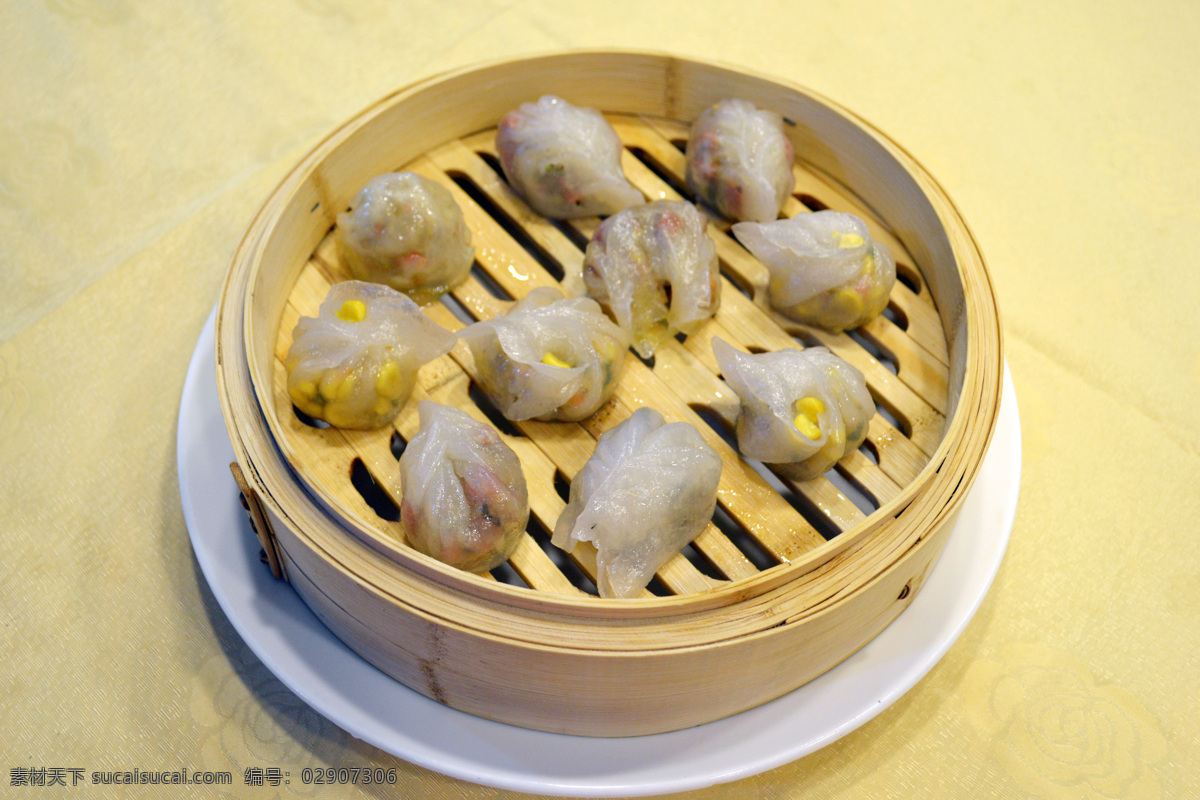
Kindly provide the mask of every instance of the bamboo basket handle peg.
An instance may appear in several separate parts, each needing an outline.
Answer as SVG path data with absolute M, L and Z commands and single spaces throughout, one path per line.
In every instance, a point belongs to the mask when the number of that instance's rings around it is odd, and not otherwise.
M 238 463 L 230 462 L 230 470 L 239 489 L 239 499 L 242 506 L 247 512 L 250 524 L 261 546 L 260 561 L 267 564 L 274 579 L 287 580 L 275 540 L 273 531 L 256 493 L 248 483 Z

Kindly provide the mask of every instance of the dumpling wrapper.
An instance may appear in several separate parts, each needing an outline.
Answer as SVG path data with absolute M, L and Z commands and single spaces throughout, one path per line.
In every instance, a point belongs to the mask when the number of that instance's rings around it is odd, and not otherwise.
M 702 112 L 692 125 L 686 149 L 686 181 L 695 195 L 728 219 L 764 222 L 776 219 L 796 183 L 793 172 L 794 150 L 783 129 L 783 120 L 778 113 L 756 107 L 748 101 L 737 99 L 722 100 Z
M 869 321 L 883 311 L 895 281 L 895 260 L 886 246 L 872 239 L 866 223 L 855 215 L 825 210 L 766 223 L 740 222 L 732 226 L 733 233 L 770 272 L 769 299 L 771 307 L 790 318 L 835 332 L 857 327 Z
M 684 422 L 666 423 L 660 413 L 644 406 L 599 438 L 594 454 L 570 483 L 570 500 L 555 526 L 551 543 L 569 552 L 581 541 L 591 542 L 597 549 L 597 587 L 602 598 L 628 598 L 636 596 L 650 581 L 656 571 L 700 533 L 712 518 L 722 466 L 720 457 L 692 425 Z
M 384 285 L 359 281 L 345 281 L 334 285 L 321 305 L 317 317 L 302 317 L 293 330 L 293 341 L 285 360 L 289 398 L 303 413 L 339 428 L 375 429 L 391 422 L 411 393 L 419 367 L 450 351 L 457 337 L 428 318 L 412 299 Z
M 527 419 L 577 421 L 592 415 L 610 398 L 623 372 L 626 352 L 630 342 L 629 334 L 608 319 L 594 300 L 584 297 L 566 298 L 554 287 L 537 287 L 512 306 L 507 313 L 468 326 L 459 333 L 470 346 L 477 370 L 479 386 L 508 420 Z
M 553 219 L 567 219 L 610 214 L 645 201 L 643 195 L 626 179 L 621 166 L 622 143 L 608 121 L 596 109 L 577 107 L 553 95 L 545 95 L 535 103 L 526 103 L 505 115 L 498 124 L 496 147 L 504 174 L 510 185 L 538 213 Z
M 644 358 L 650 358 L 662 340 L 679 332 L 690 333 L 716 312 L 720 303 L 721 281 L 715 245 L 706 232 L 707 219 L 687 201 L 658 201 L 623 210 L 600 223 L 585 251 L 581 275 L 568 274 L 563 285 L 574 294 L 582 288 L 610 312 L 618 324 L 632 334 L 634 349 Z
M 335 236 L 341 256 L 356 279 L 384 284 L 409 295 L 419 302 L 431 301 L 462 281 L 470 271 L 474 258 L 470 231 L 461 210 L 448 190 L 436 182 L 411 172 L 381 174 L 370 180 L 351 201 L 349 210 L 338 214 Z
M 865 439 L 870 419 L 875 415 L 875 406 L 861 371 L 821 346 L 802 350 L 789 348 L 770 353 L 750 354 L 738 350 L 716 336 L 711 345 L 724 379 L 741 400 L 736 430 L 740 454 L 774 466 L 787 477 L 805 481 L 824 473 L 846 454 L 858 448 Z M 815 397 L 819 407 L 805 400 Z
M 418 405 L 420 429 L 407 444 L 399 462 L 402 489 L 401 522 L 410 546 L 451 566 L 474 572 L 485 572 L 505 561 L 518 546 L 530 514 L 526 481 L 519 458 L 490 425 L 477 421 L 461 410 L 425 400 Z

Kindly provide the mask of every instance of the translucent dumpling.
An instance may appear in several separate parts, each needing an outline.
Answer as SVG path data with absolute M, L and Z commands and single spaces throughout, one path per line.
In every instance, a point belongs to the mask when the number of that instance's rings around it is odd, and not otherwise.
M 689 333 L 717 311 L 720 301 L 721 283 L 716 248 L 706 232 L 706 218 L 691 204 L 684 201 L 658 201 L 624 210 L 601 222 L 588 245 L 582 267 L 582 283 L 588 294 L 599 302 L 633 338 L 633 347 L 644 357 L 651 357 L 661 341 L 679 332 Z M 574 292 L 580 277 L 573 275 L 566 282 Z
M 370 180 L 351 202 L 349 210 L 338 215 L 336 237 L 341 255 L 355 277 L 361 280 L 385 284 L 422 302 L 433 300 L 463 280 L 470 271 L 474 256 L 470 233 L 461 210 L 448 190 L 435 182 L 412 172 L 382 174 Z
M 884 244 L 872 240 L 865 222 L 852 214 L 821 210 L 763 224 L 748 222 L 733 225 L 733 233 L 770 271 L 769 300 L 772 307 L 789 318 L 835 332 L 857 327 L 870 321 L 885 309 L 896 275 L 894 258 Z
M 476 420 L 458 409 L 423 400 L 418 407 L 420 430 L 407 444 L 399 463 L 402 487 L 401 522 L 410 546 L 451 566 L 474 572 L 485 572 L 505 561 L 518 546 L 530 516 L 526 481 L 519 459 L 491 426 Z
M 786 349 L 770 353 L 750 354 L 738 350 L 716 337 L 711 345 L 724 379 L 740 398 L 740 412 L 737 423 L 737 437 L 741 455 L 773 465 L 785 476 L 798 480 L 809 480 L 827 471 L 841 458 L 861 445 L 876 409 L 861 372 L 824 348 Z
M 512 188 L 543 216 L 556 219 L 567 219 L 610 214 L 643 201 L 643 196 L 625 177 L 620 164 L 622 145 L 611 125 L 596 109 L 577 107 L 555 96 L 547 95 L 532 103 L 525 103 L 499 120 L 496 146 L 504 174 Z
M 738 99 L 720 101 L 702 112 L 692 125 L 686 150 L 686 180 L 695 195 L 728 219 L 765 222 L 776 218 L 794 187 L 793 163 L 794 155 L 793 147 L 783 131 L 783 119 L 774 112 L 758 109 L 750 102 Z
M 412 390 L 419 367 L 452 349 L 457 337 L 429 319 L 410 298 L 384 285 L 348 280 L 332 286 L 316 317 L 302 317 L 293 330 L 293 341 L 285 360 L 289 398 L 304 413 L 340 428 L 376 429 L 392 421 Z
M 585 297 L 565 298 L 556 288 L 538 287 L 519 301 L 505 314 L 468 326 L 460 334 L 472 349 L 480 386 L 505 417 L 514 421 L 527 419 L 577 421 L 593 415 L 611 396 L 621 376 L 630 335 L 607 318 L 594 300 Z
M 601 597 L 633 597 L 646 587 L 656 571 L 700 533 L 713 516 L 722 463 L 719 455 L 705 442 L 694 426 L 684 422 L 666 423 L 659 412 L 643 406 L 621 424 L 604 433 L 597 442 L 595 452 L 571 482 L 569 500 L 555 527 L 551 543 L 569 552 L 581 541 L 593 542 L 597 551 L 597 585 Z

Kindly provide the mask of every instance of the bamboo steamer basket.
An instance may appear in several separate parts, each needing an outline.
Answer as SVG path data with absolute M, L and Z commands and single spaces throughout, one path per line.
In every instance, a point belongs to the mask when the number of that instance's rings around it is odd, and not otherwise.
M 778 697 L 830 669 L 873 638 L 913 600 L 937 559 L 990 441 L 999 405 L 1002 358 L 999 319 L 984 262 L 963 220 L 939 186 L 911 156 L 861 118 L 800 86 L 711 63 L 653 53 L 587 51 L 503 61 L 437 76 L 387 96 L 339 128 L 292 169 L 257 213 L 234 257 L 221 294 L 216 354 L 220 399 L 237 461 L 232 466 L 266 560 L 340 640 L 399 682 L 453 708 L 515 725 L 579 735 L 628 736 L 675 730 L 721 718 Z M 477 252 L 472 277 L 426 313 L 449 329 L 493 315 L 534 286 L 554 284 L 564 265 L 576 264 L 598 219 L 551 223 L 534 214 L 504 183 L 494 156 L 494 128 L 502 114 L 547 92 L 605 112 L 623 140 L 625 173 L 650 199 L 686 197 L 682 150 L 690 121 L 717 99 L 740 97 L 783 114 L 797 157 L 797 186 L 785 216 L 826 207 L 857 212 L 897 256 L 899 278 L 884 315 L 855 332 L 834 335 L 787 321 L 765 309 L 766 272 L 714 218 L 710 222 L 724 281 L 721 309 L 699 331 L 663 345 L 650 363 L 630 355 L 615 399 L 583 423 L 506 422 L 471 385 L 474 364 L 463 344 L 421 370 L 415 391 L 392 427 L 369 433 L 312 427 L 297 417 L 286 394 L 282 361 L 298 316 L 313 315 L 331 283 L 349 277 L 329 237 L 337 215 L 368 179 L 383 172 L 409 168 L 446 185 L 465 212 Z M 547 543 L 571 479 L 594 449 L 595 439 L 642 404 L 695 425 L 724 459 L 718 514 L 692 545 L 665 565 L 642 597 L 614 601 L 589 594 L 596 552 L 582 546 L 568 557 Z M 402 495 L 395 454 L 416 430 L 418 400 L 450 403 L 496 425 L 523 462 L 532 506 L 530 530 L 509 562 L 486 576 L 457 571 L 409 548 L 394 514 Z M 737 408 L 710 352 L 713 335 L 752 351 L 823 344 L 863 370 L 880 411 L 870 424 L 867 443 L 824 477 L 793 484 L 738 456 L 730 432 Z

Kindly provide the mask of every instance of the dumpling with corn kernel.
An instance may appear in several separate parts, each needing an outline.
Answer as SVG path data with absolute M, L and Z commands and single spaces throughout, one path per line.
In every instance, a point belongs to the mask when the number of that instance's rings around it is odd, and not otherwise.
M 461 210 L 448 190 L 432 180 L 411 172 L 381 174 L 369 181 L 350 203 L 349 209 L 338 215 L 335 236 L 339 252 L 355 278 L 387 285 L 422 302 L 433 300 L 463 280 L 470 271 L 474 257 L 470 231 Z
M 836 333 L 861 326 L 880 314 L 886 306 L 896 277 L 895 260 L 885 245 L 872 239 L 864 221 L 854 215 L 832 211 L 819 211 L 763 224 L 750 222 L 736 223 L 732 229 L 735 235 L 770 272 L 769 301 L 772 308 L 789 318 Z
M 513 420 L 579 421 L 592 415 L 611 397 L 622 375 L 626 352 L 631 340 L 628 333 L 608 319 L 594 300 L 584 297 L 564 298 L 558 289 L 538 286 L 511 307 L 507 313 L 468 326 L 459 334 L 472 350 L 480 387 L 506 418 Z
M 505 115 L 498 124 L 496 147 L 503 172 L 509 184 L 538 214 L 555 219 L 568 219 L 609 214 L 644 201 L 643 195 L 626 179 L 621 166 L 622 144 L 613 128 L 596 109 L 577 107 L 553 95 L 545 95 L 535 103 L 526 103 Z
M 750 354 L 738 350 L 719 338 L 713 338 L 712 350 L 725 380 L 739 397 L 740 411 L 737 422 L 737 439 L 742 455 L 774 466 L 781 475 L 797 480 L 809 480 L 825 472 L 864 442 L 869 422 L 876 409 L 861 371 L 821 346 L 800 350 L 790 348 L 770 353 Z
M 429 319 L 412 299 L 386 286 L 362 281 L 346 281 L 333 285 L 315 317 L 302 317 L 293 330 L 293 341 L 285 360 L 288 394 L 295 406 L 305 414 L 339 428 L 372 429 L 391 423 L 413 389 L 419 367 L 450 351 L 457 337 Z
M 410 546 L 453 567 L 473 572 L 486 572 L 506 560 L 520 544 L 530 513 L 526 480 L 519 458 L 490 425 L 476 420 L 461 410 L 426 400 L 418 405 L 420 430 L 408 443 L 399 462 L 402 487 L 401 522 Z
M 586 249 L 581 271 L 567 274 L 564 284 L 572 294 L 581 293 L 580 286 L 633 335 L 633 348 L 644 358 L 650 358 L 661 342 L 677 333 L 690 334 L 717 311 L 720 303 L 721 281 L 715 246 L 706 231 L 707 219 L 687 201 L 657 201 L 624 210 L 601 222 Z

